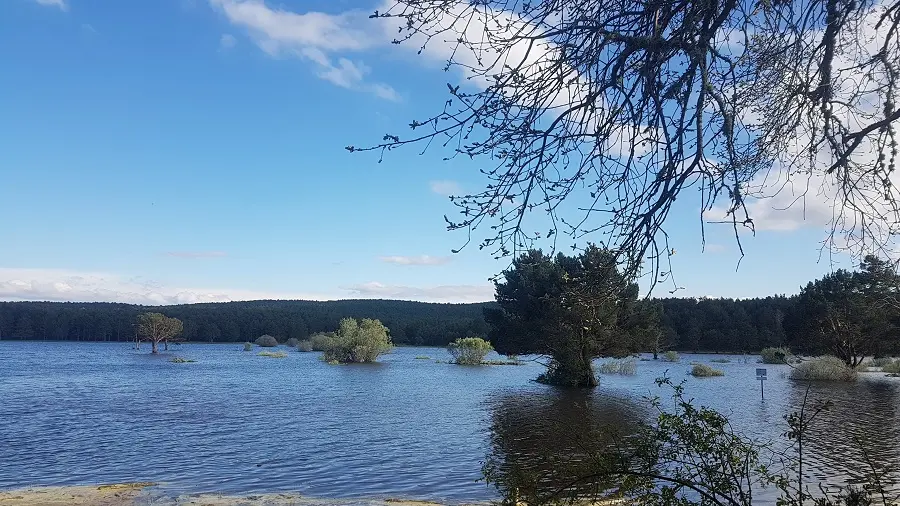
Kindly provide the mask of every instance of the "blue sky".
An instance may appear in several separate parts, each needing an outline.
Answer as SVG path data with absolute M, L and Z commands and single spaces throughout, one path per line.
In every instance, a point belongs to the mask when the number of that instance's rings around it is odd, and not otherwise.
M 446 82 L 460 77 L 440 71 L 441 47 L 425 54 L 384 43 L 390 38 L 365 17 L 381 5 L 372 1 L 248 0 L 6 0 L 0 3 L 0 214 L 0 300 L 112 300 L 144 304 L 272 298 L 345 298 L 368 297 L 463 302 L 491 299 L 490 277 L 507 264 L 474 247 L 452 254 L 466 236 L 445 231 L 443 216 L 455 212 L 446 195 L 482 188 L 477 162 L 443 162 L 441 152 L 394 151 L 380 165 L 372 154 L 350 154 L 342 147 L 372 143 L 441 105 L 446 98 Z M 819 258 L 828 206 L 814 202 L 779 213 L 764 208 L 757 216 L 758 234 L 743 240 L 747 255 L 736 272 L 739 256 L 729 227 L 707 228 L 707 252 L 701 253 L 698 207 L 689 202 L 677 209 L 668 227 L 677 253 L 672 259 L 680 295 L 746 297 L 798 292 L 799 286 L 833 268 L 828 258 Z

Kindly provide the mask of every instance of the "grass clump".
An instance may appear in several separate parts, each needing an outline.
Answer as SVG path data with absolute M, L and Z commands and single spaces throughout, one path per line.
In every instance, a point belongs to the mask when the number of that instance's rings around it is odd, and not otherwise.
M 253 344 L 249 342 L 245 342 L 243 346 L 243 351 L 251 351 L 253 347 Z
M 698 363 L 692 366 L 691 374 L 696 377 L 709 377 L 724 376 L 724 371 L 717 369 L 705 364 Z
M 298 346 L 299 340 L 296 338 L 290 338 L 286 341 L 285 341 L 284 345 L 291 348 L 295 348 Z
M 790 378 L 796 380 L 837 381 L 852 381 L 856 379 L 857 373 L 854 369 L 845 364 L 841 359 L 833 356 L 823 356 L 811 360 L 805 361 L 793 368 L 790 374 Z
M 615 359 L 606 361 L 599 366 L 599 373 L 604 374 L 632 375 L 636 374 L 637 362 L 634 358 L 618 360 Z
M 882 371 L 886 373 L 893 374 L 900 374 L 900 359 L 898 359 L 882 366 Z
M 171 363 L 194 363 L 197 361 L 196 360 L 181 358 L 183 357 L 175 357 L 170 360 Z
M 296 347 L 299 352 L 313 352 L 313 345 L 311 340 L 302 340 L 297 343 Z
M 272 358 L 284 358 L 288 356 L 287 353 L 281 351 L 275 352 L 268 351 L 264 351 L 257 354 L 260 356 Z
M 278 346 L 278 342 L 276 338 L 272 336 L 268 335 L 259 336 L 255 341 L 256 344 L 261 347 L 274 347 Z
M 478 337 L 467 337 L 465 338 L 459 338 L 449 344 L 447 350 L 453 358 L 452 363 L 460 365 L 479 365 L 483 363 L 484 358 L 493 348 L 490 342 Z
M 668 362 L 676 362 L 680 361 L 680 357 L 678 353 L 675 351 L 666 351 L 666 352 L 662 354 L 662 360 Z
M 792 355 L 789 349 L 785 347 L 769 347 L 761 349 L 760 353 L 760 362 L 766 364 L 785 364 L 789 363 L 789 360 Z
M 417 356 L 413 358 L 417 360 L 431 360 L 431 357 L 427 356 Z
M 729 363 L 732 362 L 728 359 L 714 359 L 709 362 L 716 363 Z
M 331 338 L 323 353 L 322 359 L 327 362 L 350 363 L 368 363 L 375 362 L 379 355 L 389 352 L 393 347 L 389 334 L 389 330 L 377 319 L 366 319 L 358 320 L 351 318 L 346 318 L 341 320 L 339 329 L 335 336 Z

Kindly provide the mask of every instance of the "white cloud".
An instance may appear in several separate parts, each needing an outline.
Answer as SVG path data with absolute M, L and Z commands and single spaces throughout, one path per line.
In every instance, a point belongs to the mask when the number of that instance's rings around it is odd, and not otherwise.
M 429 186 L 432 192 L 436 193 L 443 196 L 448 196 L 459 195 L 463 192 L 458 182 L 450 180 L 434 180 L 429 182 Z
M 493 300 L 494 294 L 494 288 L 491 284 L 479 285 L 448 285 L 428 287 L 415 287 L 399 285 L 390 285 L 377 282 L 370 282 L 347 287 L 346 289 L 357 296 L 365 298 L 376 298 L 458 303 L 469 302 L 481 302 Z
M 230 34 L 223 34 L 220 38 L 219 45 L 221 49 L 226 50 L 233 48 L 237 42 L 236 38 Z
M 37 3 L 44 6 L 49 6 L 56 7 L 64 11 L 69 9 L 68 8 L 67 0 L 33 0 Z
M 151 305 L 160 305 L 211 302 L 224 302 L 237 300 L 290 299 L 329 300 L 337 297 L 320 294 L 264 292 L 238 289 L 212 289 L 172 287 L 138 277 L 130 278 L 108 273 L 82 272 L 59 269 L 22 269 L 0 268 L 0 300 L 54 301 L 103 302 L 118 302 Z
M 260 49 L 273 57 L 292 56 L 312 62 L 316 67 L 316 76 L 345 88 L 367 92 L 388 100 L 399 101 L 399 95 L 392 87 L 384 83 L 368 81 L 367 76 L 372 70 L 361 62 L 355 62 L 344 56 L 333 57 L 331 53 L 360 51 L 372 48 L 382 39 L 374 36 L 373 29 L 377 32 L 378 26 L 368 21 L 368 13 L 361 11 L 350 11 L 334 15 L 312 11 L 302 14 L 270 7 L 262 0 L 209 0 L 210 4 L 221 11 L 233 25 L 246 29 Z
M 421 255 L 419 256 L 383 256 L 379 257 L 379 260 L 385 263 L 389 263 L 408 266 L 432 266 L 443 265 L 450 262 L 451 258 L 446 256 L 437 256 Z
M 227 253 L 220 251 L 170 251 L 165 253 L 165 255 L 171 257 L 192 259 L 205 258 L 217 258 L 226 257 Z

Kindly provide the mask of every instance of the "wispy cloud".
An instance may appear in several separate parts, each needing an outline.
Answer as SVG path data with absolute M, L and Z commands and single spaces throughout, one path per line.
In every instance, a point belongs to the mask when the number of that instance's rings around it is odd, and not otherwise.
M 428 287 L 417 287 L 385 284 L 377 282 L 370 282 L 346 287 L 349 292 L 357 297 L 370 298 L 412 300 L 434 302 L 450 302 L 454 303 L 473 302 L 481 302 L 493 300 L 494 287 L 488 284 L 482 285 L 447 285 Z
M 313 63 L 317 76 L 334 84 L 348 89 L 364 91 L 389 100 L 399 100 L 399 94 L 388 84 L 368 81 L 371 69 L 360 61 L 353 61 L 345 56 L 333 56 L 334 53 L 356 52 L 372 48 L 379 39 L 372 34 L 372 23 L 367 23 L 367 13 L 360 11 L 350 11 L 334 15 L 314 11 L 298 13 L 268 6 L 264 0 L 209 0 L 211 5 L 221 11 L 232 24 L 245 29 L 261 50 L 274 57 L 296 57 Z
M 233 35 L 229 34 L 223 34 L 220 38 L 219 45 L 221 49 L 226 50 L 233 48 L 237 44 L 237 39 Z
M 456 181 L 448 180 L 434 180 L 429 182 L 429 186 L 432 192 L 436 193 L 443 196 L 447 196 L 458 195 L 462 193 L 461 187 Z
M 131 278 L 109 273 L 83 272 L 60 269 L 22 269 L 0 268 L 0 300 L 43 301 L 112 302 L 152 305 L 163 305 L 208 302 L 223 302 L 239 300 L 286 299 L 326 300 L 336 298 L 322 294 L 267 292 L 239 289 L 216 289 L 175 287 L 138 277 Z
M 226 257 L 227 253 L 220 251 L 170 251 L 165 253 L 165 255 L 170 257 L 190 259 L 211 258 L 219 258 Z
M 64 11 L 68 9 L 68 5 L 66 0 L 33 0 L 37 3 L 44 6 L 49 6 L 56 7 Z
M 413 256 L 398 256 L 383 256 L 379 257 L 379 260 L 385 263 L 389 263 L 407 266 L 434 266 L 447 264 L 452 258 L 445 256 L 431 256 L 427 255 Z

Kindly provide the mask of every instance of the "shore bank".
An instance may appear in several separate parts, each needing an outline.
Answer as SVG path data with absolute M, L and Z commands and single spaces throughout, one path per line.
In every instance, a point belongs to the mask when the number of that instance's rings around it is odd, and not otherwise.
M 441 506 L 440 503 L 399 499 L 321 499 L 305 497 L 292 493 L 249 494 L 239 496 L 210 493 L 196 494 L 169 494 L 155 483 L 141 482 L 88 486 L 37 487 L 0 491 L 0 506 L 143 506 L 147 505 L 162 506 L 356 506 Z

